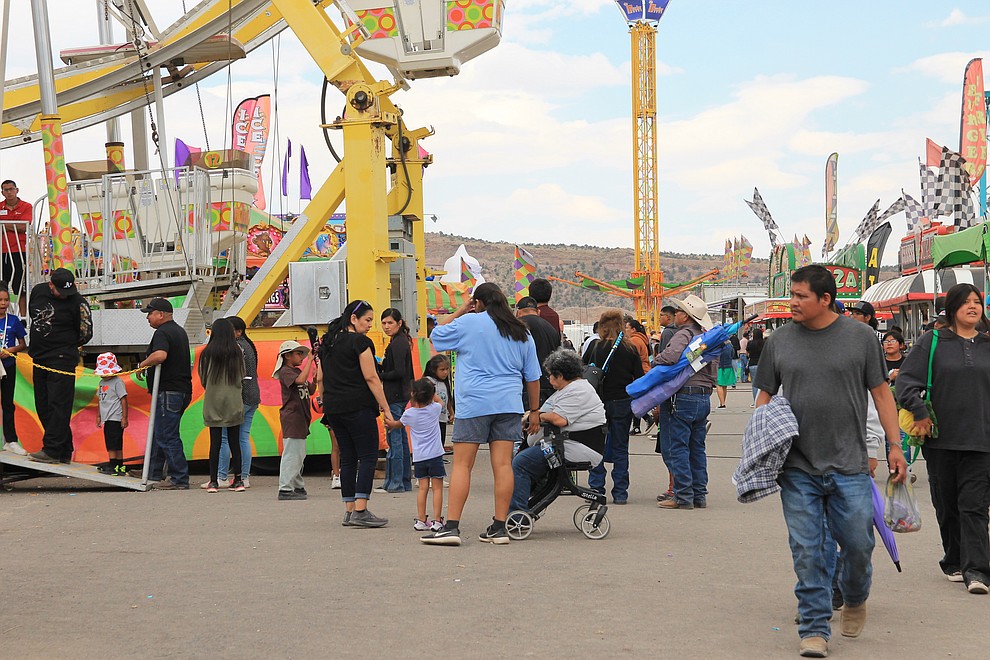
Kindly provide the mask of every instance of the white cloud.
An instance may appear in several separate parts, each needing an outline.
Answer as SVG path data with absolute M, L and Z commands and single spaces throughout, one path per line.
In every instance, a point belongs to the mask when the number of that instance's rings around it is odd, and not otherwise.
M 977 58 L 990 59 L 990 51 L 982 51 L 958 52 L 947 52 L 921 58 L 904 67 L 895 69 L 894 73 L 916 72 L 926 76 L 932 77 L 944 83 L 957 83 L 961 86 L 966 65 L 972 59 Z
M 964 25 L 976 25 L 984 23 L 990 20 L 990 17 L 973 17 L 967 16 L 961 9 L 953 8 L 947 17 L 939 21 L 930 22 L 926 24 L 929 27 L 937 27 L 941 28 L 948 27 L 954 27 Z

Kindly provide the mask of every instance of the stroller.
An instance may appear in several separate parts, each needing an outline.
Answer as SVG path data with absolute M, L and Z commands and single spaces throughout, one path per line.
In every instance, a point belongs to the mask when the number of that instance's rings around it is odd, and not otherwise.
M 610 530 L 605 495 L 575 484 L 574 472 L 591 470 L 594 466 L 588 462 L 565 462 L 564 457 L 564 439 L 589 442 L 592 446 L 599 445 L 604 446 L 605 427 L 601 426 L 586 430 L 570 433 L 552 425 L 544 425 L 544 438 L 550 441 L 553 451 L 552 457 L 547 457 L 551 468 L 546 475 L 534 484 L 529 500 L 529 511 L 514 510 L 509 512 L 506 522 L 506 531 L 512 540 L 525 540 L 532 533 L 534 522 L 542 516 L 550 504 L 562 494 L 580 497 L 587 503 L 578 507 L 573 514 L 573 523 L 588 539 L 599 540 L 605 538 Z

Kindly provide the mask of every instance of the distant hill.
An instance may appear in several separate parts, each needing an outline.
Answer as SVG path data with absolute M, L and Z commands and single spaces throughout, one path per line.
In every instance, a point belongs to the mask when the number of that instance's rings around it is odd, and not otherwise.
M 533 254 L 538 264 L 537 274 L 542 277 L 553 276 L 574 281 L 575 270 L 603 280 L 615 280 L 628 277 L 634 263 L 634 251 L 630 248 L 614 248 L 569 244 L 522 244 L 524 248 Z M 440 269 L 461 244 L 479 261 L 485 278 L 498 284 L 511 299 L 514 288 L 513 260 L 515 243 L 494 242 L 442 233 L 426 233 L 426 259 L 428 268 Z M 631 312 L 633 307 L 628 299 L 554 282 L 554 295 L 551 303 L 561 314 L 562 318 L 590 323 L 597 319 L 604 308 L 617 307 Z M 661 261 L 665 282 L 687 282 L 722 264 L 722 255 L 688 254 L 661 252 Z M 753 283 L 766 284 L 767 260 L 754 259 L 750 270 Z

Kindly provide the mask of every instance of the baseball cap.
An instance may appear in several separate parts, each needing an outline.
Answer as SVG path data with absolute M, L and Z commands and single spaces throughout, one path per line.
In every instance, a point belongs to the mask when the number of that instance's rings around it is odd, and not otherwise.
M 847 305 L 847 310 L 851 312 L 854 311 L 859 312 L 866 316 L 871 316 L 875 318 L 876 316 L 875 310 L 871 303 L 864 301 L 860 301 L 854 304 Z
M 151 299 L 141 311 L 143 313 L 148 314 L 154 311 L 158 311 L 166 313 L 173 313 L 173 306 L 168 300 L 159 297 Z
M 77 293 L 74 274 L 69 270 L 65 268 L 58 268 L 51 272 L 50 279 L 51 283 L 55 286 L 61 296 L 69 296 Z
M 538 304 L 534 297 L 529 296 L 525 296 L 516 302 L 516 309 L 538 309 Z

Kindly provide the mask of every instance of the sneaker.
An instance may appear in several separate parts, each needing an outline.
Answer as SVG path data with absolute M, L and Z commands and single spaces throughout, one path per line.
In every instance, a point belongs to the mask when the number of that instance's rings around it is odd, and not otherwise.
M 351 526 L 350 518 L 351 519 L 352 512 L 346 510 L 341 524 L 343 527 Z
M 377 487 L 373 489 L 374 494 L 375 493 L 387 493 L 390 491 L 388 491 L 383 487 Z
M 279 490 L 277 499 L 281 501 L 284 500 L 306 500 L 308 496 L 304 493 L 298 493 L 294 491 L 287 491 Z
M 822 658 L 827 657 L 828 651 L 827 640 L 819 636 L 815 636 L 802 639 L 799 648 L 799 656 L 806 657 Z
M 657 502 L 661 502 L 673 499 L 674 495 L 673 490 L 669 490 L 657 496 Z
M 665 509 L 672 509 L 693 510 L 694 507 L 693 503 L 680 503 L 675 500 L 677 499 L 669 499 L 658 503 L 658 508 Z
M 421 542 L 425 544 L 433 545 L 461 546 L 461 540 L 458 528 L 448 529 L 443 527 L 443 529 L 421 537 Z
M 444 529 L 445 524 L 442 518 L 440 519 L 431 521 L 430 526 L 430 530 L 434 532 L 438 532 Z
M 116 469 L 114 466 L 106 465 L 99 465 L 96 469 L 100 474 L 109 475 L 116 475 Z
M 953 582 L 959 583 L 964 581 L 962 573 L 959 569 L 945 574 L 948 581 Z
M 487 530 L 479 535 L 479 540 L 483 542 L 488 542 L 494 544 L 508 544 L 510 541 L 506 530 L 504 526 L 496 530 L 494 524 L 489 526 Z
M 431 531 L 432 529 L 431 525 L 425 520 L 421 520 L 417 518 L 414 521 L 414 531 Z
M 248 477 L 244 477 L 242 480 L 243 485 L 245 489 L 250 488 L 250 484 L 249 479 Z
M 971 579 L 967 585 L 967 589 L 969 593 L 979 595 L 984 595 L 990 592 L 987 585 L 981 579 Z
M 350 526 L 373 528 L 385 527 L 388 523 L 388 518 L 379 518 L 367 509 L 362 511 L 354 511 L 350 517 Z
M 652 429 L 655 425 L 657 421 L 652 414 L 648 413 L 641 419 L 646 422 L 646 426 L 644 430 L 643 429 L 643 434 L 648 435 Z
M 50 456 L 42 450 L 41 451 L 29 454 L 28 456 L 30 460 L 43 463 L 58 463 L 59 459 Z
M 120 464 L 115 469 L 115 475 L 118 476 L 123 477 L 127 476 L 128 471 L 125 465 Z
M 24 456 L 28 454 L 26 450 L 19 444 L 15 442 L 8 442 L 3 444 L 3 451 L 7 451 L 17 455 Z
M 332 478 L 331 489 L 340 489 L 341 487 L 340 475 L 333 475 Z
M 210 482 L 207 487 L 206 489 L 208 494 L 209 493 L 218 493 L 219 488 L 218 487 L 218 483 L 216 482 Z
M 694 508 L 699 509 L 703 509 L 707 508 L 707 499 L 697 499 L 693 501 Z
M 305 488 L 294 488 L 293 491 L 294 493 L 304 495 L 302 496 L 307 496 L 308 494 Z
M 201 484 L 200 487 L 202 489 L 208 489 L 212 483 L 219 489 L 226 489 L 230 487 L 229 481 L 225 479 L 221 479 L 216 482 L 207 481 Z
M 229 488 L 235 492 L 245 492 L 246 487 L 243 481 L 239 479 L 236 479 Z
M 189 484 L 177 484 L 169 480 L 165 480 L 154 484 L 153 488 L 156 490 L 189 490 Z

